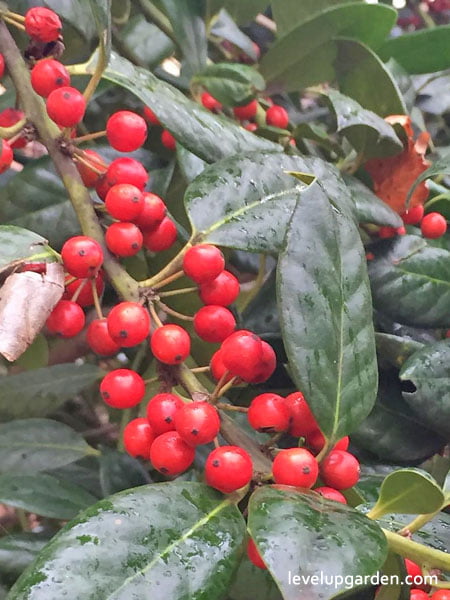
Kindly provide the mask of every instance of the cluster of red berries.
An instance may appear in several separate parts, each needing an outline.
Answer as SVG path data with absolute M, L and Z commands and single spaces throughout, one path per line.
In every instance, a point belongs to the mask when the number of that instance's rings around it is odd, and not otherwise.
M 450 600 L 450 590 L 443 589 L 435 592 L 430 595 L 421 589 L 415 588 L 410 590 L 410 600 Z
M 437 212 L 430 212 L 424 216 L 424 206 L 420 204 L 404 212 L 401 216 L 405 225 L 420 225 L 422 234 L 425 238 L 434 239 L 441 237 L 447 232 L 447 220 L 443 215 Z M 378 234 L 380 238 L 390 238 L 399 235 L 405 235 L 406 231 L 405 227 L 395 228 L 385 226 L 379 229 Z

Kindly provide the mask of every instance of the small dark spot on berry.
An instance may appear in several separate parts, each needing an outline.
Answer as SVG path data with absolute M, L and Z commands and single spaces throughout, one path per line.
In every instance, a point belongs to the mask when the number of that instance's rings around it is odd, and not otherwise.
M 127 338 L 128 336 L 128 334 L 126 330 L 121 330 L 119 333 L 120 338 Z
M 192 435 L 197 436 L 199 433 L 200 432 L 196 429 L 192 429 L 191 432 Z
M 139 244 L 136 242 L 135 242 L 131 244 L 131 248 L 134 249 L 135 249 L 139 248 Z
M 172 423 L 172 417 L 170 416 L 168 416 L 163 420 L 167 423 Z
M 305 465 L 302 469 L 302 472 L 305 474 L 310 474 L 311 470 L 310 472 L 310 467 L 306 466 Z
M 84 256 L 86 254 L 84 249 L 82 249 L 78 251 L 79 256 Z
M 174 359 L 177 362 L 181 362 L 182 360 L 182 355 L 179 355 L 179 354 L 175 356 Z
M 133 196 L 131 199 L 133 203 L 138 203 L 140 199 L 140 197 L 138 196 Z
M 70 100 L 71 98 L 71 94 L 68 92 L 64 92 L 63 94 L 63 98 L 67 100 Z
M 107 391 L 103 391 L 102 393 L 102 397 L 105 399 L 109 399 L 110 397 L 109 393 Z
M 161 467 L 159 468 L 160 472 L 164 473 L 168 473 L 170 471 L 165 467 Z
M 215 467 L 219 467 L 220 465 L 220 461 L 217 459 L 216 459 L 212 461 L 212 466 Z
M 65 82 L 63 82 L 63 78 L 61 77 L 57 77 L 55 81 L 55 82 L 57 85 L 61 85 Z

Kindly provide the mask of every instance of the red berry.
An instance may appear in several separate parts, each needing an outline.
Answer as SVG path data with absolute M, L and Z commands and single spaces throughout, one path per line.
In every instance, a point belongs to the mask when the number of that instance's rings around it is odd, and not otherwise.
M 85 324 L 85 316 L 83 310 L 77 303 L 66 300 L 60 300 L 56 305 L 46 321 L 47 327 L 50 333 L 56 334 L 64 338 L 70 338 L 76 336 L 83 328 Z
M 111 356 L 117 354 L 121 347 L 112 339 L 108 331 L 107 322 L 107 318 L 95 319 L 89 325 L 87 330 L 86 339 L 89 346 L 95 353 L 104 356 Z
M 284 129 L 288 126 L 289 122 L 289 116 L 286 110 L 282 106 L 274 105 L 268 108 L 266 112 L 266 121 L 267 125 L 272 126 L 279 128 Z
M 155 438 L 155 435 L 146 418 L 136 418 L 129 422 L 124 429 L 123 434 L 124 447 L 127 453 L 134 457 L 140 457 L 149 460 L 150 450 L 152 444 Z
M 108 373 L 103 379 L 100 385 L 100 392 L 105 403 L 115 408 L 124 409 L 132 407 L 138 404 L 143 398 L 145 394 L 145 385 L 144 381 L 140 375 L 134 371 L 129 369 L 117 369 Z
M 111 252 L 121 257 L 133 256 L 141 249 L 143 241 L 143 237 L 139 228 L 132 223 L 124 222 L 119 222 L 111 224 L 106 231 L 105 238 L 106 245 Z
M 58 88 L 70 86 L 70 76 L 64 65 L 58 61 L 53 59 L 45 59 L 38 62 L 31 71 L 31 83 L 35 92 L 45 98 L 49 96 L 51 92 Z
M 62 24 L 57 14 L 53 11 L 47 8 L 40 6 L 30 9 L 26 12 L 24 24 L 27 35 L 41 42 L 46 43 L 56 41 L 59 37 L 62 30 Z
M 162 134 L 161 135 L 161 143 L 168 149 L 172 151 L 176 150 L 176 140 L 172 134 L 167 130 L 163 130 Z
M 138 217 L 144 206 L 144 202 L 143 193 L 136 187 L 130 184 L 118 184 L 111 187 L 106 196 L 105 203 L 106 208 L 111 215 L 115 218 L 122 221 L 132 221 Z
M 108 182 L 106 178 L 106 174 L 99 176 L 95 184 L 95 190 L 99 197 L 104 201 L 106 198 L 107 194 L 111 188 L 112 187 Z
M 110 312 L 107 317 L 108 332 L 114 341 L 122 347 L 132 347 L 142 342 L 150 334 L 150 317 L 148 312 L 144 307 L 137 303 L 133 302 L 122 302 L 115 306 Z
M 101 176 L 96 171 L 100 171 L 105 174 L 107 168 L 103 159 L 95 150 L 83 150 L 83 158 L 88 161 L 92 168 L 77 160 L 77 169 L 85 186 L 91 188 L 97 185 Z M 109 186 L 105 193 L 105 197 L 108 190 L 109 190 Z
M 214 280 L 224 270 L 225 264 L 225 260 L 222 252 L 214 246 L 207 244 L 201 244 L 188 249 L 183 259 L 183 269 L 186 275 L 198 284 L 202 284 Z
M 230 493 L 250 483 L 253 471 L 253 465 L 250 455 L 243 449 L 237 446 L 221 446 L 210 453 L 205 464 L 205 476 L 207 484 L 216 489 L 224 493 Z
M 65 86 L 53 90 L 48 96 L 46 106 L 49 117 L 60 127 L 72 127 L 81 122 L 84 116 L 86 108 L 86 102 L 83 94 L 73 87 Z
M 258 550 L 254 541 L 250 537 L 247 544 L 247 555 L 250 561 L 257 567 L 261 569 L 268 569 L 264 562 Z
M 320 487 L 314 489 L 314 491 L 318 493 L 327 499 L 335 501 L 343 504 L 347 504 L 347 501 L 343 494 L 334 488 L 324 486 Z
M 0 79 L 3 78 L 5 71 L 5 63 L 3 54 L 0 53 Z
M 25 114 L 23 111 L 12 108 L 7 108 L 0 112 L 0 127 L 8 128 L 14 125 L 19 121 L 25 118 Z M 27 139 L 22 136 L 10 144 L 11 148 L 20 148 L 24 147 L 27 143 Z
M 220 348 L 219 350 L 214 353 L 211 359 L 210 363 L 210 367 L 211 373 L 213 377 L 218 382 L 227 371 L 222 359 L 222 352 Z M 233 379 L 233 375 L 230 373 L 224 382 L 227 382 Z
M 155 194 L 148 192 L 144 192 L 144 203 L 143 208 L 139 216 L 135 219 L 135 223 L 143 230 L 154 230 L 162 222 L 166 215 L 167 207 L 161 198 Z
M 144 119 L 136 113 L 129 111 L 118 111 L 109 118 L 106 125 L 106 135 L 111 146 L 115 149 L 121 152 L 131 152 L 141 147 L 144 143 L 147 137 L 147 126 Z
M 342 450 L 332 450 L 320 465 L 321 477 L 326 485 L 339 490 L 351 488 L 358 482 L 360 473 L 360 466 L 358 460 L 351 454 Z
M 258 125 L 255 123 L 249 122 L 251 123 L 247 123 L 244 128 L 248 131 L 253 132 L 254 132 L 258 129 Z
M 169 431 L 158 436 L 154 441 L 150 450 L 150 460 L 154 468 L 165 475 L 171 476 L 175 476 L 183 472 L 190 467 L 194 460 L 195 456 L 195 449 L 182 440 L 177 431 Z
M 199 290 L 199 294 L 201 299 L 204 304 L 211 304 L 225 306 L 231 305 L 239 295 L 240 287 L 238 280 L 233 274 L 225 270 L 221 273 L 213 280 L 200 285 Z
M 195 331 L 200 338 L 208 342 L 215 343 L 219 343 L 225 340 L 234 330 L 236 325 L 236 321 L 233 315 L 227 308 L 220 306 L 209 305 L 201 308 L 194 316 L 194 327 Z
M 301 392 L 295 392 L 285 397 L 285 402 L 290 412 L 292 418 L 289 430 L 289 434 L 295 437 L 305 436 L 312 433 L 318 429 L 318 425 L 310 409 Z
M 143 110 L 144 116 L 144 117 L 147 121 L 153 125 L 160 125 L 160 121 L 156 115 L 149 107 L 145 106 Z
M 442 589 L 435 592 L 431 595 L 431 600 L 450 600 L 450 590 L 449 590 Z
M 314 456 L 307 450 L 303 448 L 289 448 L 291 449 L 281 450 L 276 456 L 272 465 L 273 476 L 276 483 L 298 487 L 311 488 L 315 483 L 317 479 L 319 471 L 319 466 Z
M 429 600 L 429 598 L 428 594 L 423 591 L 419 589 L 411 589 L 410 594 L 410 600 Z
M 213 111 L 218 111 L 222 110 L 222 104 L 210 94 L 208 92 L 204 92 L 201 96 L 201 102 L 204 107 L 208 110 Z
M 306 441 L 309 447 L 316 453 L 320 451 L 324 446 L 326 441 L 324 436 L 322 432 L 318 429 L 313 432 L 306 435 Z M 349 444 L 349 440 L 348 435 L 338 441 L 333 447 L 333 450 L 342 450 L 347 451 Z
M 422 220 L 424 213 L 424 205 L 420 204 L 411 208 L 403 213 L 401 217 L 404 223 L 410 225 L 414 225 L 418 224 Z
M 436 212 L 432 212 L 424 216 L 421 223 L 421 229 L 423 236 L 427 238 L 432 239 L 438 238 L 445 234 L 447 230 L 447 222 L 444 216 Z
M 162 326 L 155 330 L 152 335 L 150 344 L 152 352 L 157 360 L 165 364 L 175 365 L 181 363 L 189 356 L 191 343 L 188 333 L 181 327 L 175 324 L 170 324 Z
M 122 157 L 112 161 L 107 170 L 105 183 L 110 187 L 119 184 L 128 184 L 133 185 L 140 190 L 144 189 L 148 181 L 149 177 L 148 173 L 140 162 L 130 157 Z
M 81 289 L 74 301 L 82 307 L 86 307 L 94 305 L 94 298 L 92 286 L 92 280 L 82 279 L 77 279 L 66 285 L 65 291 L 62 299 L 72 300 L 73 297 L 81 287 Z M 102 271 L 99 271 L 95 279 L 95 284 L 98 296 L 100 297 L 103 293 L 104 289 L 104 283 Z M 67 275 L 66 279 L 71 279 L 71 277 Z
M 78 278 L 82 279 L 90 277 L 95 277 L 103 262 L 103 252 L 99 243 L 90 237 L 84 236 L 75 236 L 67 240 L 63 246 L 61 252 L 61 256 L 65 269 L 72 275 Z
M 164 217 L 160 224 L 151 230 L 144 230 L 143 235 L 143 242 L 145 247 L 152 252 L 157 252 L 167 250 L 173 245 L 177 238 L 177 228 L 173 221 L 168 217 Z
M 190 445 L 195 446 L 212 442 L 218 434 L 220 429 L 220 419 L 216 408 L 207 402 L 198 401 L 186 404 L 178 411 L 175 417 L 175 427 L 183 440 Z
M 10 144 L 5 140 L 0 140 L 0 146 L 1 150 L 0 155 L 0 174 L 8 170 L 13 160 L 13 152 Z
M 240 377 L 245 381 L 251 380 L 254 376 L 258 365 L 262 359 L 263 355 L 263 351 L 261 339 L 250 331 L 244 330 L 238 330 L 230 335 L 222 344 L 222 359 L 224 364 L 228 371 L 234 375 Z
M 273 393 L 264 393 L 255 397 L 250 404 L 247 415 L 250 425 L 255 429 L 261 432 L 270 433 L 285 431 L 288 429 L 290 421 L 290 413 L 283 397 Z
M 261 342 L 262 346 L 262 357 L 258 364 L 257 364 L 255 368 L 255 372 L 252 378 L 247 381 L 254 384 L 265 382 L 273 373 L 276 367 L 276 355 L 272 347 L 266 342 L 262 340 Z
M 249 120 L 253 119 L 256 115 L 258 107 L 258 103 L 256 99 L 246 105 L 242 106 L 234 107 L 233 110 L 235 116 L 240 120 Z
M 181 410 L 184 404 L 180 397 L 170 393 L 160 393 L 151 398 L 147 406 L 146 412 L 148 421 L 152 427 L 153 431 L 158 435 L 175 430 L 175 416 L 179 410 Z
M 396 228 L 385 226 L 384 227 L 380 227 L 378 231 L 378 234 L 381 239 L 385 239 L 393 237 L 398 234 Z

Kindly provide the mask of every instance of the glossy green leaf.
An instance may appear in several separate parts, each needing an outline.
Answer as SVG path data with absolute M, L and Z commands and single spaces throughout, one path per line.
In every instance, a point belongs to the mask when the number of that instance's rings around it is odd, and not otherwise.
M 54 254 L 48 246 L 45 238 L 33 232 L 23 228 L 10 225 L 0 225 L 0 272 L 4 271 L 9 268 L 28 262 L 43 262 L 54 259 Z
M 9 600 L 60 600 L 64 595 L 74 600 L 84 600 L 89 597 L 123 600 L 134 598 L 143 598 L 179 600 L 189 597 L 216 600 L 223 598 L 239 561 L 245 530 L 244 518 L 229 499 L 202 484 L 178 482 L 156 484 L 122 492 L 91 507 L 57 534 L 26 572 L 19 579 L 11 591 Z
M 286 238 L 286 243 L 278 264 L 278 300 L 280 308 L 283 338 L 291 372 L 298 389 L 302 390 L 322 430 L 332 443 L 353 431 L 369 413 L 375 403 L 377 384 L 377 370 L 369 284 L 365 266 L 365 255 L 357 227 L 350 216 L 329 200 L 321 188 L 314 194 L 303 194 L 293 214 Z
M 312 140 L 329 152 L 332 152 L 340 157 L 344 157 L 345 154 L 339 144 L 330 137 L 324 126 L 314 123 L 300 123 L 293 129 L 292 136 L 296 141 L 298 146 L 300 147 L 304 140 Z
M 159 0 L 159 3 L 168 17 L 172 26 L 177 43 L 181 50 L 184 61 L 184 73 L 187 77 L 191 77 L 203 69 L 207 61 L 207 43 L 204 19 L 204 2 L 201 0 L 185 0 L 181 3 L 177 0 Z
M 94 20 L 100 46 L 107 62 L 111 52 L 111 0 L 87 0 L 92 15 Z M 86 4 L 86 0 L 78 0 L 85 4 Z M 89 12 L 87 5 L 85 11 Z
M 375 504 L 379 496 L 379 492 L 382 484 L 387 475 L 400 467 L 389 465 L 379 464 L 369 465 L 369 466 L 362 464 L 360 477 L 356 486 L 352 489 L 357 491 L 362 497 L 364 503 L 370 503 Z
M 277 303 L 276 288 L 276 272 L 274 269 L 262 286 L 259 292 L 242 313 L 242 326 L 246 329 L 248 329 L 267 340 L 274 338 L 278 340 L 281 336 L 280 321 Z
M 286 228 L 299 195 L 306 190 L 306 186 L 288 172 L 310 173 L 326 185 L 328 195 L 338 202 L 351 202 L 349 193 L 338 173 L 332 166 L 319 159 L 274 153 L 249 153 L 227 159 L 208 167 L 188 188 L 185 195 L 185 206 L 191 222 L 194 234 L 204 241 L 245 250 L 265 252 L 276 252 L 282 248 Z M 205 212 L 205 204 L 209 208 Z
M 376 114 L 362 107 L 359 103 L 335 90 L 329 90 L 325 96 L 329 102 L 336 119 L 336 131 L 346 137 L 358 153 L 368 158 L 383 156 L 389 156 L 397 154 L 403 150 L 403 144 L 397 136 L 392 126 Z
M 355 206 L 355 215 L 359 223 L 370 223 L 382 226 L 398 227 L 402 226 L 403 222 L 399 215 L 394 211 L 388 205 L 375 195 L 373 191 L 356 178 L 351 176 L 344 176 L 344 180 L 352 195 Z
M 277 40 L 261 60 L 261 72 L 264 77 L 274 88 L 281 87 L 289 91 L 295 91 L 303 87 L 329 79 L 334 79 L 334 70 L 333 63 L 336 57 L 337 48 L 333 38 L 340 37 L 353 37 L 365 43 L 370 47 L 377 47 L 387 35 L 395 22 L 396 12 L 385 5 L 369 5 L 355 2 L 337 6 L 333 6 L 301 23 Z
M 450 313 L 448 309 L 450 301 L 450 251 L 429 246 L 423 238 L 413 235 L 406 235 L 383 241 L 372 248 L 375 258 L 369 262 L 368 266 L 374 304 L 375 308 L 399 322 L 416 327 L 450 327 Z
M 107 449 L 104 449 L 99 459 L 100 467 L 100 481 L 102 490 L 104 497 L 127 489 L 137 487 L 146 484 L 151 483 L 151 478 L 140 462 L 127 454 Z
M 408 468 L 395 471 L 387 475 L 381 486 L 379 498 L 371 512 L 378 517 L 388 514 L 393 514 L 397 513 L 406 514 L 418 514 L 431 513 L 440 509 L 444 501 L 444 495 L 441 488 L 436 482 L 427 472 L 412 468 Z
M 195 77 L 193 79 L 191 83 L 202 86 L 215 98 L 224 105 L 229 106 L 241 105 L 246 104 L 252 100 L 257 92 L 262 92 L 265 88 L 265 82 L 261 75 L 251 66 L 232 63 L 216 63 L 208 66 Z
M 366 109 L 370 110 L 382 117 L 394 114 L 403 114 L 407 112 L 400 90 L 390 71 L 368 45 L 354 39 L 341 39 L 336 42 L 338 50 L 335 65 L 340 91 L 355 100 Z
M 76 395 L 103 376 L 104 372 L 96 366 L 89 364 L 79 365 L 68 363 L 34 370 L 18 374 L 0 377 L 0 417 L 4 420 L 22 417 L 40 417 L 46 415 L 55 409 L 64 401 Z
M 404 364 L 400 372 L 400 379 L 405 382 L 411 381 L 415 391 L 403 390 L 403 397 L 415 413 L 431 428 L 450 440 L 450 340 L 446 339 L 431 345 L 427 345 L 412 355 Z
M 168 129 L 184 147 L 208 162 L 212 162 L 239 152 L 256 150 L 265 151 L 275 151 L 281 149 L 278 145 L 258 137 L 226 118 L 214 115 L 198 104 L 189 99 L 181 92 L 172 86 L 158 79 L 147 70 L 134 66 L 131 62 L 112 53 L 110 63 L 102 77 L 127 89 L 153 110 L 164 127 Z M 92 73 L 95 67 L 95 57 L 87 63 L 77 67 L 77 73 Z
M 377 458 L 385 461 L 412 464 L 416 464 L 441 450 L 445 444 L 445 440 L 439 436 L 431 429 L 425 426 L 423 422 L 409 407 L 403 399 L 400 384 L 398 377 L 381 375 L 377 402 L 369 416 L 351 436 L 352 442 L 358 447 L 368 451 Z
M 427 169 L 420 174 L 409 191 L 407 198 L 407 203 L 413 194 L 418 185 L 424 181 L 437 175 L 446 175 L 450 174 L 450 155 L 446 154 L 437 160 Z
M 17 360 L 15 364 L 19 365 L 22 369 L 28 370 L 45 367 L 48 363 L 49 355 L 49 350 L 47 338 L 42 333 L 37 335 L 33 342 Z
M 76 462 L 52 470 L 49 474 L 65 481 L 67 481 L 83 488 L 98 498 L 103 497 L 100 481 L 99 472 L 99 462 L 97 457 L 89 456 Z
M 253 565 L 248 558 L 246 554 L 244 554 L 235 576 L 234 581 L 228 593 L 229 600 L 255 600 L 256 597 L 259 600 L 282 600 L 282 597 L 273 579 L 267 570 L 263 570 Z
M 0 472 L 23 473 L 30 473 L 59 467 L 76 461 L 87 455 L 97 453 L 94 449 L 89 446 L 81 435 L 66 425 L 52 420 L 27 418 L 22 420 L 11 421 L 0 425 Z
M 376 332 L 375 337 L 377 352 L 379 356 L 380 362 L 385 362 L 396 368 L 400 368 L 409 357 L 424 346 L 422 343 L 408 338 L 384 333 L 380 333 Z
M 404 33 L 400 36 L 393 37 L 385 42 L 385 43 L 379 50 L 379 54 L 383 60 L 393 57 L 405 70 L 412 74 L 429 73 L 436 72 L 450 68 L 450 26 L 446 25 L 418 31 L 414 32 Z
M 178 165 L 187 183 L 191 183 L 195 178 L 201 174 L 208 164 L 197 156 L 184 148 L 181 144 L 177 144 L 177 150 L 176 148 Z
M 94 503 L 97 499 L 82 488 L 49 475 L 41 473 L 35 474 L 6 474 L 0 475 L 0 502 L 12 506 L 46 517 L 65 520 L 72 519 L 81 510 Z
M 130 50 L 130 47 L 134 55 L 139 61 L 139 63 L 144 65 L 151 69 L 160 64 L 164 59 L 173 54 L 174 48 L 173 42 L 159 29 L 153 24 L 148 22 L 143 15 L 138 14 L 130 18 L 125 26 L 121 31 L 121 37 Z
M 298 0 L 272 0 L 271 5 L 274 19 L 277 25 L 277 33 L 281 36 L 285 34 L 300 24 L 309 20 L 312 16 L 323 12 L 336 5 L 347 4 L 350 0 L 303 0 L 299 3 Z
M 81 232 L 73 209 L 61 180 L 51 166 L 51 160 L 46 156 L 28 163 L 22 171 L 16 174 L 0 190 L 0 218 L 2 222 L 17 226 L 25 227 L 42 235 L 56 248 L 60 248 L 66 239 Z
M 387 543 L 378 525 L 350 507 L 328 500 L 310 491 L 302 492 L 291 487 L 267 486 L 255 490 L 250 500 L 249 507 L 248 528 L 263 558 L 282 593 L 284 600 L 297 600 L 300 596 L 312 600 L 325 600 L 346 589 L 344 582 L 321 580 L 320 573 L 330 574 L 330 564 L 334 575 L 361 577 L 374 574 L 383 564 L 387 554 Z
M 0 578 L 11 583 L 12 583 L 33 560 L 46 544 L 49 540 L 48 537 L 33 533 L 14 533 L 0 537 Z
M 390 551 L 386 560 L 383 566 L 383 574 L 392 577 L 391 582 L 387 585 L 382 585 L 377 591 L 376 596 L 377 600 L 410 600 L 410 586 L 405 583 L 401 583 L 405 580 L 407 573 L 404 560 L 397 554 L 391 551 Z M 394 583 L 394 577 L 398 578 L 397 580 L 399 583 Z
M 443 552 L 448 552 L 450 545 L 450 516 L 448 513 L 440 512 L 441 513 L 423 526 L 420 530 L 413 533 L 412 536 L 413 541 L 419 542 Z M 410 523 L 412 519 L 410 515 L 395 514 L 383 517 L 380 521 L 382 527 L 394 531 L 398 531 L 406 525 Z

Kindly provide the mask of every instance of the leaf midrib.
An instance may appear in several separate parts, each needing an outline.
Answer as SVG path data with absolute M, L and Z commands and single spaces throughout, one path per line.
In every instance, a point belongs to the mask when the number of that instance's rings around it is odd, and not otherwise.
M 390 511 L 385 509 L 391 506 L 397 502 L 402 499 L 406 496 L 408 496 L 414 493 L 415 489 L 422 486 L 423 481 L 420 482 L 418 482 L 412 486 L 407 488 L 407 489 L 396 496 L 390 501 L 386 503 L 382 504 L 384 513 L 388 515 Z M 431 481 L 429 483 L 432 485 Z

